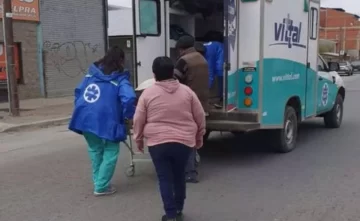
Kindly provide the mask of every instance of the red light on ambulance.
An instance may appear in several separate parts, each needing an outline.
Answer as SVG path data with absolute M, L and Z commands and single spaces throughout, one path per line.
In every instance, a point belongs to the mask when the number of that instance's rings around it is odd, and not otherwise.
M 253 91 L 253 89 L 249 86 L 247 87 L 245 87 L 244 91 L 245 95 L 249 96 L 252 95 Z

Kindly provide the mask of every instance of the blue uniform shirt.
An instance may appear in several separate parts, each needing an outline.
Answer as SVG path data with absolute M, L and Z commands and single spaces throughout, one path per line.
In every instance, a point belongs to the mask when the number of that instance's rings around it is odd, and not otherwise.
M 204 45 L 206 48 L 206 52 L 205 57 L 208 63 L 209 69 L 209 87 L 211 87 L 216 76 L 217 77 L 222 77 L 223 75 L 224 52 L 224 47 L 222 43 L 217 41 L 214 41 L 206 43 Z
M 135 112 L 135 106 L 136 96 L 134 90 L 129 81 L 129 72 L 122 72 L 124 73 L 115 72 L 109 75 L 105 75 L 100 68 L 94 64 L 89 67 L 88 72 L 82 81 L 75 90 L 75 105 L 71 121 L 70 120 L 69 129 L 77 133 L 81 134 L 85 132 L 89 132 L 94 134 L 103 139 L 115 142 L 125 141 L 127 137 L 125 121 L 127 119 L 132 119 Z

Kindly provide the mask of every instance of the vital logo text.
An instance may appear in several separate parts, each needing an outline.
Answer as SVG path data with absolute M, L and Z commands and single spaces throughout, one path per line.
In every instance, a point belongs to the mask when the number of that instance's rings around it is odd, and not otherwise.
M 294 20 L 290 19 L 290 15 L 288 15 L 286 19 L 285 17 L 282 22 L 275 22 L 274 25 L 274 43 L 270 44 L 270 46 L 281 45 L 286 45 L 290 49 L 294 47 L 306 48 L 305 44 L 301 44 L 301 40 L 302 22 L 296 23 L 295 24 Z

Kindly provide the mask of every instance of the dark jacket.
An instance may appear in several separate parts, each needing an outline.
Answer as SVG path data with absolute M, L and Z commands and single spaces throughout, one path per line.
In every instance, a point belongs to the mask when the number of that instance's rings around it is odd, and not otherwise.
M 209 108 L 209 89 L 208 85 L 209 73 L 208 65 L 206 59 L 198 52 L 192 47 L 183 52 L 180 56 L 176 63 L 174 73 L 176 78 L 182 83 L 190 87 L 195 93 L 198 97 L 203 107 L 205 112 L 208 112 Z

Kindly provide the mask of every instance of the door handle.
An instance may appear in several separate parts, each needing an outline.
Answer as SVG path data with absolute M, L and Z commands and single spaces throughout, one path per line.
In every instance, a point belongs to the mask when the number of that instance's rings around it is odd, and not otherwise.
M 333 83 L 335 84 L 336 83 L 336 79 L 335 76 L 332 76 Z

